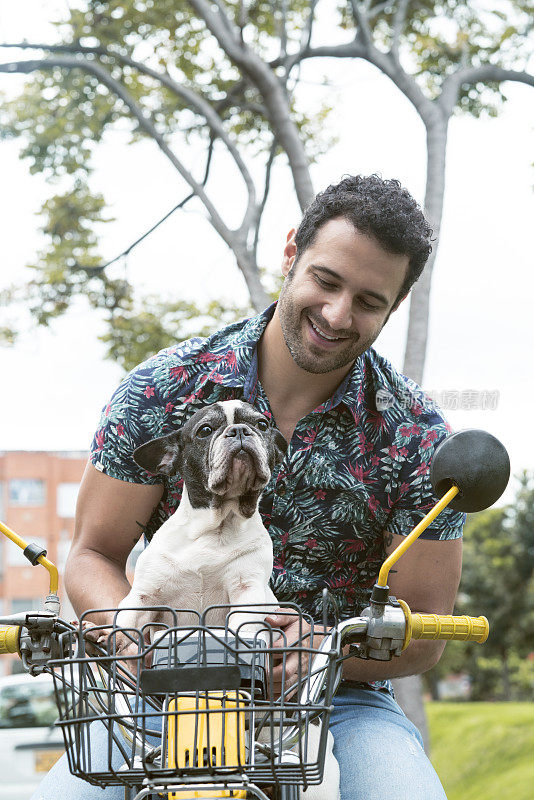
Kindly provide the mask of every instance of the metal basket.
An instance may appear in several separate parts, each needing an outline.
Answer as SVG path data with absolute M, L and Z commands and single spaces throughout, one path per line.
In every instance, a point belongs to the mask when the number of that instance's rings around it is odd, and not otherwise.
M 279 695 L 272 682 L 271 669 L 274 663 L 284 663 L 294 649 L 281 630 L 262 623 L 251 637 L 249 627 L 232 632 L 232 611 L 228 609 L 224 627 L 211 628 L 206 625 L 212 607 L 202 614 L 165 607 L 152 607 L 162 621 L 151 625 L 150 644 L 147 629 L 121 629 L 114 623 L 95 630 L 108 636 L 105 650 L 89 643 L 84 631 L 85 614 L 76 633 L 72 635 L 71 656 L 51 662 L 60 717 L 58 724 L 62 729 L 71 773 L 101 787 L 112 785 L 140 786 L 146 778 L 151 785 L 195 784 L 246 779 L 258 784 L 314 784 L 322 781 L 328 727 L 338 656 L 336 650 L 320 651 L 313 647 L 314 620 L 295 606 L 288 604 L 300 625 L 298 679 L 289 686 L 283 678 Z M 126 633 L 136 644 L 136 654 L 126 656 L 117 654 L 117 636 Z M 308 688 L 311 680 L 325 684 L 321 696 L 313 701 Z M 310 636 L 303 639 L 304 624 L 311 626 Z M 280 634 L 282 646 L 273 647 Z M 180 625 L 184 618 L 195 624 Z M 169 797 L 184 797 L 177 792 Z

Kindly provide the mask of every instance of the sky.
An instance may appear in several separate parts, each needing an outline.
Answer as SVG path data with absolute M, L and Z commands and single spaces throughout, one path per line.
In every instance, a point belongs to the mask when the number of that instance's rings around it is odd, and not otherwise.
M 533 164 L 534 96 L 530 87 L 508 83 L 504 91 L 510 99 L 498 119 L 454 118 L 451 123 L 447 159 L 445 206 L 440 247 L 433 277 L 429 341 L 424 388 L 435 393 L 454 429 L 472 427 L 486 429 L 502 440 L 510 454 L 513 473 L 534 467 L 534 439 L 527 418 L 534 393 L 533 252 L 531 241 L 534 212 L 534 171 Z M 103 326 L 82 301 L 49 329 L 32 330 L 23 318 L 25 331 L 13 349 L 0 348 L 0 373 L 3 377 L 0 404 L 0 450 L 87 450 L 101 410 L 123 375 L 121 368 L 104 358 L 104 346 L 97 340 Z M 398 178 L 421 203 L 424 191 L 426 150 L 423 126 L 411 107 L 387 79 L 369 65 L 328 62 L 319 69 L 310 66 L 303 72 L 306 102 L 315 107 L 325 95 L 334 105 L 327 125 L 339 140 L 311 168 L 316 191 L 348 174 L 373 174 Z M 176 213 L 129 256 L 126 273 L 139 290 L 176 298 L 246 300 L 246 289 L 232 256 L 198 210 Z M 92 186 L 105 195 L 115 221 L 104 229 L 100 250 L 106 259 L 119 253 L 188 192 L 182 182 L 152 143 L 129 146 L 124 133 L 114 132 L 95 155 Z M 1 287 L 28 279 L 28 265 L 42 244 L 36 210 L 54 189 L 18 159 L 19 142 L 0 141 L 0 224 L 2 232 Z M 274 171 L 272 192 L 264 219 L 259 259 L 274 273 L 279 270 L 286 233 L 301 217 L 286 172 L 282 165 Z M 50 9 L 63 3 L 28 3 L 3 2 L 0 11 L 0 27 L 4 41 L 50 39 Z M 408 307 L 406 302 L 391 319 L 374 346 L 400 370 L 402 366 Z M 232 188 L 225 165 L 214 170 L 213 193 L 222 201 L 229 220 L 237 219 L 242 199 Z M 0 75 L 0 89 L 12 94 L 20 84 L 20 77 Z M 22 56 L 16 51 L 0 51 L 2 62 Z M 319 83 L 327 71 L 333 86 L 326 91 Z M 472 406 L 454 409 L 454 403 Z

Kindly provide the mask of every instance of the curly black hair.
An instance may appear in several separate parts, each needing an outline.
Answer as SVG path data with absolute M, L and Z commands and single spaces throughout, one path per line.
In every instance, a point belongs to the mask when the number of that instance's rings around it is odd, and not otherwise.
M 372 237 L 387 251 L 394 254 L 410 256 L 407 274 L 396 301 L 402 299 L 421 275 L 432 249 L 431 242 L 432 230 L 419 206 L 407 190 L 403 188 L 398 180 L 385 180 L 375 174 L 369 176 L 347 176 L 337 184 L 330 185 L 326 190 L 318 194 L 306 210 L 296 233 L 297 260 L 314 242 L 320 227 L 331 219 L 341 217 L 347 219 L 357 231 Z

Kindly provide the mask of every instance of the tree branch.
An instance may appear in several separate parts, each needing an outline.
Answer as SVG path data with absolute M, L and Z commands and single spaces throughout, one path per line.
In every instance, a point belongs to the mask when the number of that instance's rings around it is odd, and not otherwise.
M 487 64 L 482 66 L 461 69 L 446 78 L 443 83 L 439 103 L 444 108 L 445 112 L 451 113 L 457 101 L 461 86 L 468 84 L 513 81 L 521 82 L 534 87 L 534 75 L 526 72 L 502 68 L 496 65 Z
M 69 58 L 55 57 L 0 64 L 0 73 L 21 73 L 26 74 L 38 70 L 47 70 L 57 67 L 65 69 L 81 69 L 93 75 L 113 93 L 122 100 L 138 123 L 140 128 L 151 137 L 181 175 L 204 205 L 210 217 L 211 222 L 221 237 L 232 247 L 233 234 L 225 224 L 203 189 L 168 146 L 163 137 L 126 89 L 117 81 L 100 65 L 77 57 Z
M 386 2 L 383 2 L 375 6 L 371 9 L 367 11 L 367 20 L 371 21 L 389 6 L 391 5 L 391 0 L 386 0 Z
M 130 254 L 136 247 L 173 214 L 179 209 L 184 208 L 187 203 L 196 196 L 194 192 L 191 192 L 153 225 L 133 242 L 124 250 L 112 259 L 101 265 L 88 267 L 77 263 L 75 267 L 71 267 L 72 270 L 83 270 L 89 275 L 96 275 L 101 273 L 108 267 L 120 259 Z M 209 141 L 205 171 L 204 177 L 202 181 L 202 186 L 205 186 L 208 180 L 213 152 L 214 138 L 212 134 Z
M 246 166 L 237 148 L 226 131 L 218 114 L 208 101 L 192 89 L 179 84 L 166 72 L 159 72 L 123 54 L 101 47 L 91 47 L 79 45 L 50 45 L 39 43 L 33 44 L 25 42 L 21 43 L 1 43 L 0 47 L 13 48 L 38 49 L 56 52 L 78 53 L 101 56 L 114 59 L 124 65 L 129 66 L 150 77 L 162 84 L 186 103 L 189 108 L 204 117 L 209 128 L 226 146 L 241 173 L 247 189 L 249 206 L 255 204 L 256 199 L 254 183 Z
M 397 6 L 395 12 L 393 21 L 392 34 L 391 54 L 396 61 L 399 62 L 399 49 L 400 37 L 404 29 L 407 11 L 410 0 L 397 0 Z
M 356 24 L 356 38 L 360 40 L 366 47 L 373 47 L 372 37 L 367 14 L 367 8 L 361 4 L 360 0 L 350 0 L 353 18 Z
M 288 78 L 296 64 L 300 67 L 300 62 L 307 52 L 310 45 L 313 30 L 313 26 L 315 19 L 315 11 L 318 0 L 310 0 L 309 11 L 308 17 L 305 25 L 302 31 L 300 46 L 298 51 L 292 55 L 287 56 L 284 62 L 286 73 L 286 78 Z M 270 65 L 273 70 L 278 64 L 271 62 Z
M 237 35 L 237 29 L 227 15 L 226 10 L 221 0 L 212 0 L 217 7 L 221 21 L 230 36 Z M 240 4 L 240 22 L 243 21 L 243 28 L 246 23 L 245 0 L 242 0 Z M 241 28 L 239 37 L 242 41 L 242 30 Z
M 388 53 L 383 53 L 373 46 L 367 47 L 357 40 L 342 45 L 322 46 L 315 48 L 309 49 L 303 58 L 328 57 L 351 58 L 360 58 L 374 65 L 389 78 L 414 106 L 426 124 L 430 123 L 437 115 L 442 113 L 442 109 L 437 107 L 435 102 L 425 96 L 413 77 L 403 70 Z
M 298 130 L 291 117 L 287 95 L 284 88 L 272 70 L 246 43 L 238 41 L 236 36 L 229 33 L 221 18 L 221 12 L 213 9 L 208 0 L 189 0 L 190 5 L 203 20 L 221 47 L 230 59 L 259 91 L 267 109 L 268 117 L 278 141 L 287 154 L 294 181 L 296 192 L 302 209 L 313 199 L 314 193 L 309 168 L 309 163 Z
M 287 46 L 288 40 L 286 22 L 287 24 L 288 0 L 280 0 L 281 4 L 280 37 L 280 52 L 279 56 L 281 60 L 285 62 L 287 59 Z
M 264 192 L 261 204 L 258 209 L 257 216 L 255 223 L 255 233 L 253 247 L 254 257 L 256 258 L 259 236 L 259 232 L 261 220 L 266 203 L 270 188 L 270 179 L 272 166 L 274 161 L 278 144 L 278 143 L 275 137 L 271 145 L 268 161 L 266 165 L 265 180 L 265 185 Z

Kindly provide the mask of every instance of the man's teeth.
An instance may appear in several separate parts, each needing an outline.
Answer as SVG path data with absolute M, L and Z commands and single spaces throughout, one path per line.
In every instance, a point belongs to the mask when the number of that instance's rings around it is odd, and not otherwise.
M 325 334 L 310 320 L 312 326 L 317 333 L 322 337 L 331 341 L 334 341 L 339 339 L 342 337 L 334 337 L 328 336 Z

